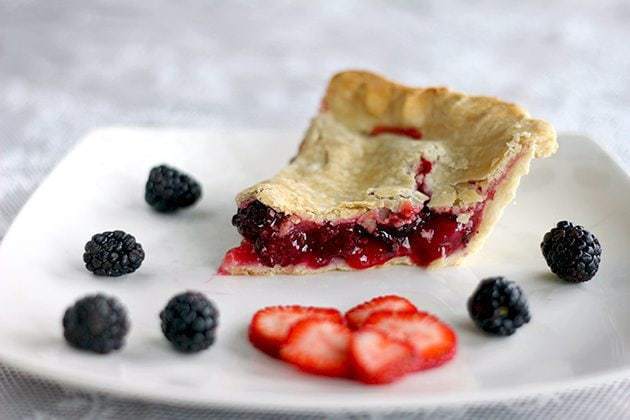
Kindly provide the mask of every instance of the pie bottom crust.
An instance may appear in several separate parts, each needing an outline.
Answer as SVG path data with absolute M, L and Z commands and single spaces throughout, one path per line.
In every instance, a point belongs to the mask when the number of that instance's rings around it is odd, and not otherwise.
M 496 188 L 493 198 L 486 202 L 481 221 L 475 234 L 471 236 L 470 242 L 462 249 L 456 251 L 449 255 L 431 262 L 426 268 L 430 269 L 460 265 L 466 257 L 476 252 L 482 247 L 495 224 L 501 216 L 504 208 L 514 199 L 521 177 L 529 172 L 530 163 L 534 155 L 534 149 L 530 147 L 523 150 L 511 165 L 509 171 Z M 223 268 L 226 274 L 239 275 L 271 275 L 288 274 L 292 275 L 320 273 L 330 271 L 356 271 L 357 269 L 350 267 L 341 259 L 335 259 L 328 265 L 316 268 L 312 268 L 304 264 L 294 265 L 269 267 L 259 263 L 250 265 L 235 265 Z M 373 266 L 365 269 L 399 265 L 415 265 L 409 256 L 395 257 L 382 264 Z

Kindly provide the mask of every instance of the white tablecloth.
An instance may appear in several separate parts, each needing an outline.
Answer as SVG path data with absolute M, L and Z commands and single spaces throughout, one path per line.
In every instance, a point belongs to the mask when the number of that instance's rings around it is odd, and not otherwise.
M 321 2 L 257 1 L 210 2 L 206 1 L 67 1 L 0 0 L 0 236 L 33 190 L 74 143 L 93 127 L 113 124 L 196 127 L 305 127 L 332 72 L 347 68 L 368 68 L 413 85 L 447 85 L 463 91 L 499 96 L 522 104 L 534 115 L 548 119 L 561 131 L 588 134 L 610 150 L 627 169 L 630 162 L 630 80 L 630 2 L 622 0 L 589 2 L 569 1 L 482 1 L 478 2 L 340 1 Z M 130 401 L 72 389 L 0 366 L 0 418 L 245 418 L 265 418 L 259 413 L 215 412 Z M 630 379 L 602 386 L 498 404 L 485 404 L 420 412 L 417 417 L 498 418 L 557 418 L 630 417 Z

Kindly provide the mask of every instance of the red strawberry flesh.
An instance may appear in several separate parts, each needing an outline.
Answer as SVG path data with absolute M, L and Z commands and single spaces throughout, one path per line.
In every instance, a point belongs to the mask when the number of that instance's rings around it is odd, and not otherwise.
M 305 319 L 325 319 L 338 324 L 343 324 L 343 318 L 341 314 L 338 310 L 331 308 L 309 307 L 294 305 L 292 306 L 281 306 L 269 307 L 259 310 L 253 317 L 249 329 L 249 338 L 251 343 L 260 350 L 274 357 L 278 357 L 278 351 L 287 338 L 292 327 L 297 323 Z
M 345 326 L 329 320 L 319 319 L 305 319 L 294 325 L 286 341 L 280 349 L 280 357 L 303 371 L 318 375 L 337 377 L 348 377 L 350 373 L 348 357 L 349 353 L 349 348 L 352 332 Z
M 453 330 L 436 317 L 425 312 L 409 313 L 378 312 L 374 314 L 365 322 L 364 326 L 376 329 L 396 340 L 405 341 L 411 345 L 418 358 L 414 370 L 422 370 L 438 366 L 453 358 L 456 352 L 457 339 Z
M 401 377 L 412 370 L 416 364 L 414 349 L 406 342 L 392 339 L 385 334 L 377 330 L 367 328 L 354 332 L 350 345 L 350 362 L 355 377 L 362 382 L 370 384 L 383 384 L 390 383 Z
M 377 297 L 354 307 L 347 311 L 345 315 L 346 322 L 351 329 L 359 329 L 367 319 L 373 314 L 380 311 L 403 312 L 417 312 L 417 308 L 408 299 L 394 295 L 383 296 Z

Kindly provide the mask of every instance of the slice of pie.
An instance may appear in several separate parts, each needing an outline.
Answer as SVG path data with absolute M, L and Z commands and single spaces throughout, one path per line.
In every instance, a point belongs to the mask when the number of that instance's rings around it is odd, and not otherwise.
M 301 274 L 333 270 L 355 270 L 387 265 L 400 264 L 434 268 L 458 264 L 481 247 L 507 204 L 513 199 L 521 177 L 527 173 L 532 159 L 550 156 L 557 150 L 556 133 L 550 124 L 530 117 L 523 108 L 489 97 L 469 96 L 442 88 L 412 88 L 403 86 L 367 72 L 349 71 L 332 77 L 318 115 L 313 120 L 295 158 L 273 178 L 245 189 L 235 198 L 239 209 L 231 221 L 243 237 L 241 245 L 227 252 L 219 272 L 225 274 Z

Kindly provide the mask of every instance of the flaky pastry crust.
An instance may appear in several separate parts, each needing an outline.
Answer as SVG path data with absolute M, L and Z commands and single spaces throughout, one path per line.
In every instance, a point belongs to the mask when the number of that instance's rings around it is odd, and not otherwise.
M 403 202 L 426 203 L 432 209 L 448 209 L 457 213 L 463 213 L 485 199 L 492 188 L 495 196 L 487 202 L 482 221 L 465 249 L 431 263 L 432 267 L 458 264 L 467 255 L 480 248 L 505 206 L 513 199 L 521 176 L 527 173 L 532 159 L 550 156 L 557 150 L 556 134 L 552 126 L 544 121 L 531 118 L 523 108 L 491 97 L 470 96 L 444 88 L 412 88 L 401 85 L 369 72 L 349 71 L 337 74 L 331 79 L 319 114 L 313 119 L 294 161 L 272 178 L 246 189 L 236 197 L 239 207 L 255 200 L 284 213 L 315 221 L 336 221 L 356 218 L 372 210 L 384 207 L 396 211 Z M 319 269 L 304 267 L 234 267 L 233 274 L 306 273 L 348 268 L 342 261 Z M 376 127 L 412 127 L 422 132 L 422 140 L 414 140 L 394 134 L 370 135 Z M 429 190 L 426 194 L 418 190 L 416 175 L 421 158 L 432 162 L 433 168 L 424 181 Z M 389 260 L 388 264 L 412 264 L 408 256 Z

